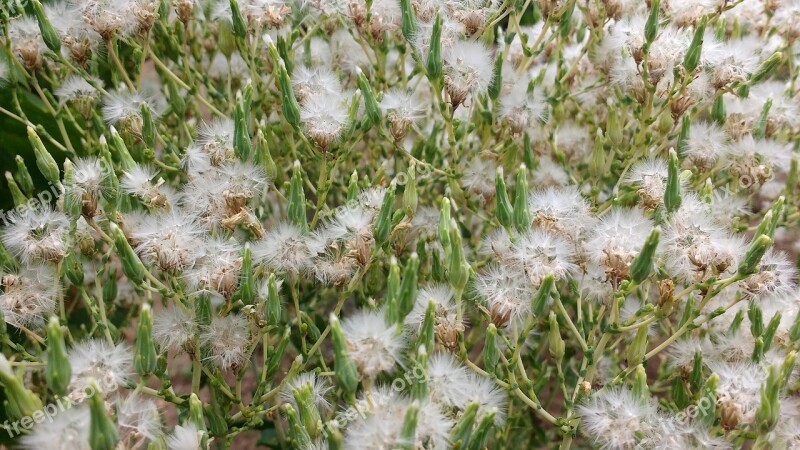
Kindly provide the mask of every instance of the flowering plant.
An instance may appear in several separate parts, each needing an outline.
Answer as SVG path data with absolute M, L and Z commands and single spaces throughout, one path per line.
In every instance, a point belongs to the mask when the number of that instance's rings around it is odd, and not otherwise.
M 797 77 L 800 3 L 790 0 L 133 0 L 32 1 L 3 3 L 0 113 L 25 132 L 33 154 L 18 153 L 5 177 L 14 209 L 2 215 L 0 325 L 3 440 L 21 448 L 122 449 L 294 448 L 299 449 L 670 448 L 795 448 L 800 446 L 800 401 L 796 351 L 800 343 L 800 301 L 796 281 L 800 206 L 797 147 L 800 130 Z

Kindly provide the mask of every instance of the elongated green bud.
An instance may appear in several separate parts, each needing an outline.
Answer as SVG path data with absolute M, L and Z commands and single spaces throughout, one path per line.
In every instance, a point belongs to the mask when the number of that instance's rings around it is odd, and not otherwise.
M 426 309 L 424 318 L 418 334 L 417 347 L 424 347 L 427 353 L 429 354 L 434 350 L 435 339 L 436 305 L 430 298 Z
M 302 178 L 302 169 L 299 161 L 294 161 L 293 170 L 290 186 L 288 210 L 288 216 L 290 223 L 299 228 L 304 234 L 309 232 L 309 227 L 306 212 L 305 197 Z
M 401 27 L 403 35 L 406 39 L 410 41 L 414 38 L 417 27 L 416 24 L 416 20 L 414 10 L 410 0 L 400 0 L 400 5 L 402 17 L 402 27 Z
M 755 124 L 753 136 L 756 140 L 760 140 L 764 138 L 766 134 L 767 129 L 769 112 L 772 106 L 772 98 L 768 98 L 765 102 L 763 106 L 759 117 Z
M 532 301 L 532 311 L 534 315 L 539 316 L 543 313 L 548 304 L 555 281 L 553 274 L 548 274 L 543 280 Z
M 144 377 L 154 372 L 156 368 L 158 355 L 152 336 L 153 321 L 151 308 L 149 304 L 143 303 L 141 310 L 141 314 L 137 326 L 137 334 L 135 346 L 134 365 L 137 372 L 140 376 Z
M 233 35 L 239 38 L 244 38 L 247 34 L 247 26 L 244 18 L 241 11 L 239 4 L 237 0 L 229 0 L 233 27 L 232 26 Z
M 776 425 L 780 416 L 780 403 L 779 399 L 780 389 L 780 372 L 777 366 L 770 366 L 768 372 L 767 377 L 761 389 L 760 404 L 756 411 L 755 420 L 758 431 L 762 434 L 769 433 Z
M 633 340 L 628 347 L 627 356 L 628 365 L 630 366 L 639 365 L 642 361 L 646 353 L 648 340 L 648 327 L 646 326 L 639 327 Z
M 381 110 L 371 85 L 360 67 L 356 66 L 357 76 L 357 84 L 363 96 L 366 115 L 370 126 L 380 124 L 382 115 Z
M 448 259 L 448 270 L 450 285 L 457 293 L 463 291 L 469 279 L 470 271 L 470 267 L 466 260 L 464 253 L 462 240 L 460 232 L 454 220 L 451 220 L 450 233 L 451 250 Z
M 347 350 L 347 342 L 338 319 L 335 314 L 331 314 L 330 319 L 332 337 L 334 349 L 334 365 L 337 382 L 347 398 L 348 401 L 352 401 L 359 382 L 358 371 Z
M 197 430 L 203 433 L 203 436 L 201 440 L 201 448 L 205 449 L 207 446 L 208 436 L 207 429 L 204 417 L 203 404 L 195 393 L 191 393 L 189 397 L 189 412 L 188 421 L 196 426 Z
M 240 289 L 241 301 L 246 305 L 253 304 L 255 300 L 256 296 L 255 278 L 253 273 L 252 254 L 249 243 L 245 243 L 242 253 L 242 266 L 240 274 Z
M 262 130 L 258 129 L 255 136 L 256 143 L 257 159 L 260 163 L 265 173 L 270 180 L 275 180 L 278 174 L 278 168 L 270 152 L 267 140 L 264 136 Z
M 671 213 L 677 210 L 681 204 L 680 179 L 680 172 L 678 156 L 674 149 L 670 149 L 668 171 L 667 184 L 664 196 L 664 202 L 667 212 Z
M 386 313 L 388 321 L 392 323 L 399 323 L 399 308 L 398 301 L 400 293 L 400 269 L 396 257 L 392 256 L 390 259 L 390 264 L 389 273 L 387 279 L 387 297 L 386 301 L 387 305 Z
M 761 336 L 764 331 L 763 317 L 761 309 L 755 301 L 751 301 L 747 312 L 750 323 L 750 329 L 751 333 L 754 338 Z
M 291 80 L 287 71 L 285 64 L 283 60 L 275 61 L 278 72 L 277 80 L 281 93 L 281 109 L 285 119 L 295 130 L 299 130 L 301 125 L 300 114 L 300 107 L 292 88 Z
M 248 161 L 251 151 L 252 143 L 249 134 L 249 128 L 247 122 L 246 113 L 241 99 L 239 99 L 234 114 L 234 151 L 241 161 Z
M 639 254 L 634 259 L 631 264 L 631 281 L 638 284 L 645 280 L 652 272 L 655 254 L 658 246 L 660 235 L 660 227 L 656 226 L 651 232 L 644 244 Z
M 715 409 L 717 401 L 717 397 L 716 392 L 720 381 L 719 377 L 716 373 L 712 373 L 705 383 L 701 390 L 701 396 L 698 401 L 697 416 L 698 419 L 710 425 L 715 419 Z
M 429 365 L 429 355 L 424 345 L 419 345 L 417 353 L 410 375 L 412 375 L 411 390 L 411 397 L 420 400 L 428 399 L 429 389 L 427 379 L 427 372 Z
M 349 180 L 347 194 L 347 203 L 349 204 L 356 201 L 358 196 L 359 191 L 358 182 L 358 174 L 356 170 L 354 170 L 351 175 Z
M 416 430 L 420 406 L 418 400 L 414 400 L 407 409 L 404 417 L 397 443 L 394 448 L 402 450 L 416 450 Z
M 771 245 L 773 241 L 766 235 L 763 234 L 752 240 L 744 256 L 740 262 L 738 269 L 738 274 L 748 276 L 757 272 L 761 259 Z
M 15 174 L 14 173 L 14 178 L 17 182 L 21 190 L 27 195 L 32 195 L 34 192 L 34 184 L 30 173 L 26 165 L 24 159 L 19 155 L 15 155 L 15 161 L 17 166 L 17 170 Z
M 660 4 L 660 0 L 651 0 L 650 5 L 650 10 L 645 25 L 645 36 L 646 44 L 648 45 L 654 41 L 657 35 L 658 31 L 659 14 Z
M 276 325 L 280 322 L 281 312 L 281 307 L 277 284 L 276 278 L 274 273 L 269 275 L 268 283 L 267 308 L 266 318 L 269 325 Z
M 493 100 L 496 100 L 499 96 L 501 92 L 503 84 L 503 79 L 502 70 L 504 58 L 504 54 L 502 51 L 498 51 L 495 57 L 493 71 L 492 79 L 489 85 L 488 90 L 489 97 Z
M 764 342 L 764 350 L 765 352 L 769 350 L 771 346 L 781 320 L 782 316 L 780 312 L 776 312 L 772 318 L 764 331 L 762 335 Z
M 488 372 L 494 373 L 498 363 L 500 352 L 497 339 L 497 329 L 494 323 L 490 323 L 486 332 L 485 342 L 482 354 L 484 362 L 484 367 L 486 367 Z
M 440 210 L 438 232 L 439 238 L 447 256 L 450 251 L 450 224 L 451 220 L 450 215 L 450 201 L 447 197 L 443 198 Z
M 495 424 L 495 419 L 497 412 L 497 408 L 492 407 L 481 416 L 477 425 L 471 435 L 467 446 L 467 450 L 481 450 L 487 448 L 487 443 L 491 435 L 491 433 Z
M 555 361 L 560 362 L 563 358 L 565 351 L 565 344 L 560 334 L 560 331 L 557 319 L 555 313 L 551 311 L 548 318 L 549 329 L 548 338 L 550 355 L 554 358 Z
M 123 272 L 130 281 L 136 285 L 142 284 L 145 276 L 145 269 L 141 261 L 129 244 L 121 229 L 113 223 L 110 223 L 111 231 L 117 253 L 121 261 Z
M 598 128 L 596 133 L 595 140 L 589 163 L 589 172 L 592 177 L 598 178 L 604 175 L 606 170 L 606 153 L 604 147 L 604 138 L 602 130 Z
M 48 48 L 58 54 L 61 50 L 61 41 L 59 36 L 50 22 L 45 13 L 42 3 L 38 0 L 33 0 L 32 2 L 34 15 L 36 18 L 41 34 L 42 39 Z
M 478 410 L 480 405 L 475 401 L 472 401 L 467 405 L 458 421 L 451 431 L 451 441 L 454 448 L 458 448 L 458 446 L 463 445 L 469 442 Z
M 759 68 L 753 73 L 748 81 L 748 84 L 751 85 L 758 83 L 772 73 L 781 62 L 783 56 L 781 52 L 775 52 L 759 66 Z
M 21 379 L 14 373 L 10 364 L 4 354 L 0 353 L 0 385 L 3 386 L 6 399 L 4 403 L 6 414 L 11 418 L 16 419 L 31 415 L 36 411 L 42 409 L 42 403 L 36 395 L 25 387 Z
M 797 356 L 797 352 L 793 350 L 788 353 L 785 358 L 780 368 L 779 379 L 780 387 L 786 387 L 791 380 L 794 370 L 796 362 Z
M 291 338 L 291 330 L 288 326 L 284 332 L 281 340 L 275 348 L 270 348 L 270 357 L 265 360 L 265 369 L 268 379 L 274 376 L 278 369 Z
M 392 229 L 392 222 L 393 206 L 396 187 L 394 181 L 386 191 L 383 198 L 380 210 L 376 219 L 373 232 L 376 245 L 381 247 L 388 239 Z
M 495 200 L 496 216 L 499 222 L 505 227 L 510 227 L 512 223 L 512 216 L 513 212 L 511 203 L 507 193 L 502 165 L 496 169 L 495 182 L 496 193 Z
M 58 187 L 60 191 L 64 191 L 60 181 L 60 174 L 58 166 L 55 160 L 47 150 L 33 127 L 28 127 L 27 132 L 29 140 L 33 148 L 36 158 L 36 163 L 39 170 L 49 182 Z
M 116 129 L 112 126 L 110 130 L 111 135 L 110 150 L 116 153 L 119 159 L 122 170 L 129 171 L 135 167 L 135 162 L 127 148 L 123 139 Z
M 69 251 L 63 262 L 64 264 L 64 269 L 67 277 L 74 286 L 79 286 L 83 285 L 84 279 L 84 273 L 83 266 L 79 254 L 78 255 L 74 249 Z
M 309 383 L 306 383 L 292 390 L 292 393 L 298 408 L 303 427 L 311 438 L 314 439 L 320 435 L 322 424 L 320 413 L 315 403 L 315 398 L 313 386 Z
M 645 402 L 649 401 L 650 393 L 648 386 L 646 370 L 642 364 L 639 364 L 636 368 L 634 374 L 634 380 L 632 384 L 632 391 L 634 395 L 642 401 Z
M 46 377 L 47 385 L 51 392 L 59 396 L 63 396 L 67 394 L 67 389 L 69 385 L 71 377 L 71 367 L 67 353 L 63 330 L 57 317 L 51 317 L 47 326 L 47 342 L 48 346 L 47 357 Z
M 309 434 L 300 418 L 298 413 L 291 404 L 288 403 L 283 406 L 288 423 L 288 427 L 287 434 L 292 443 L 291 447 L 301 449 L 306 448 L 310 448 L 312 444 L 312 440 Z
M 96 381 L 92 379 L 88 383 L 94 393 L 88 398 L 90 413 L 90 424 L 89 443 L 92 450 L 114 450 L 118 441 L 118 433 L 116 425 L 106 409 L 102 392 Z
M 441 78 L 443 70 L 442 49 L 442 27 L 443 25 L 441 16 L 437 13 L 433 24 L 426 67 L 429 80 L 437 80 Z
M 406 216 L 412 219 L 418 206 L 418 196 L 416 176 L 416 164 L 412 161 L 407 171 L 408 180 L 404 187 L 403 196 L 403 204 Z
M 413 252 L 407 262 L 403 272 L 403 276 L 398 295 L 398 323 L 403 323 L 408 315 L 414 307 L 416 301 L 418 281 L 418 273 L 420 262 L 419 257 L 416 252 Z
M 703 39 L 707 22 L 707 17 L 703 16 L 700 21 L 696 26 L 692 41 L 684 57 L 683 65 L 687 75 L 691 75 L 692 73 L 698 66 L 702 49 Z
M 711 118 L 718 124 L 723 125 L 725 124 L 727 115 L 723 96 L 721 95 L 716 97 L 712 106 L 711 114 Z
M 531 224 L 531 218 L 528 203 L 528 195 L 527 172 L 525 164 L 522 164 L 517 172 L 514 193 L 513 218 L 513 225 L 517 231 L 523 231 L 528 229 Z
M 142 102 L 141 106 L 142 124 L 142 137 L 145 145 L 152 148 L 155 144 L 156 138 L 156 128 L 151 109 L 147 102 Z
M 6 171 L 5 175 L 12 197 L 15 206 L 25 205 L 28 201 L 28 198 L 23 193 L 10 172 Z
M 623 140 L 623 134 L 622 127 L 619 120 L 617 108 L 609 108 L 606 131 L 606 136 L 613 147 L 617 147 L 621 145 Z

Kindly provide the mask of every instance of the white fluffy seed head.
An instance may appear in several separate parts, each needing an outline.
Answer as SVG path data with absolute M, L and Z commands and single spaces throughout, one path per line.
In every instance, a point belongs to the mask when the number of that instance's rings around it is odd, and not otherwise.
M 74 400 L 82 400 L 92 393 L 89 382 L 93 379 L 101 391 L 98 395 L 108 395 L 125 386 L 126 381 L 133 375 L 133 355 L 131 350 L 126 344 L 110 345 L 105 340 L 89 339 L 77 344 L 68 351 L 68 356 L 72 371 L 72 379 L 68 389 L 70 398 Z
M 200 335 L 200 345 L 209 351 L 204 358 L 223 370 L 237 371 L 242 365 L 246 363 L 247 353 L 250 337 L 250 330 L 247 318 L 237 314 L 231 314 L 224 317 L 215 316 L 209 325 L 202 329 Z
M 388 324 L 385 319 L 385 311 L 375 311 L 363 310 L 341 321 L 341 326 L 347 341 L 349 354 L 355 363 L 360 374 L 365 378 L 372 379 L 382 372 L 389 372 L 393 370 L 398 362 L 401 362 L 401 353 L 405 344 L 404 337 L 395 325 Z
M 58 262 L 66 255 L 69 221 L 65 214 L 52 208 L 48 205 L 42 205 L 38 208 L 27 208 L 9 213 L 7 225 L 3 228 L 2 241 L 4 246 L 25 264 L 29 264 L 37 261 Z

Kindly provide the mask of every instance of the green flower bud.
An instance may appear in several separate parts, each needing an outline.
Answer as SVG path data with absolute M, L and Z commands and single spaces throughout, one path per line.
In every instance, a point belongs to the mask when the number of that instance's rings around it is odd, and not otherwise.
M 387 190 L 384 195 L 381 207 L 375 222 L 373 233 L 376 245 L 380 247 L 387 241 L 390 235 L 392 228 L 391 218 L 392 218 L 394 198 L 396 186 L 395 187 L 394 181 Z
M 38 168 L 45 178 L 59 189 L 59 191 L 63 191 L 63 187 L 60 181 L 60 174 L 58 166 L 55 160 L 47 150 L 36 132 L 30 125 L 27 129 L 28 138 L 33 148 L 36 158 L 36 163 Z
M 358 174 L 356 170 L 354 170 L 351 175 L 349 181 L 347 193 L 347 203 L 349 204 L 356 201 L 358 196 L 359 191 L 358 182 Z
M 491 435 L 491 433 L 495 424 L 495 419 L 497 412 L 497 408 L 491 408 L 481 416 L 480 420 L 470 436 L 469 442 L 466 448 L 468 450 L 481 450 L 487 448 L 487 443 Z
M 634 259 L 631 264 L 631 281 L 637 284 L 642 282 L 652 273 L 655 254 L 658 246 L 660 235 L 660 227 L 656 226 L 651 232 L 644 244 L 639 254 Z
M 143 124 L 142 125 L 142 135 L 143 141 L 147 147 L 154 147 L 156 140 L 156 129 L 151 110 L 147 102 L 142 102 L 141 107 L 141 112 Z
M 407 408 L 397 441 L 394 448 L 402 450 L 416 450 L 416 431 L 419 412 L 419 400 L 414 400 L 408 408 Z
M 402 17 L 402 27 L 401 27 L 403 35 L 409 41 L 413 40 L 416 30 L 416 20 L 414 10 L 411 3 L 411 0 L 400 0 L 400 5 Z
M 243 100 L 240 98 L 235 108 L 234 115 L 234 151 L 241 161 L 247 161 L 250 155 L 252 144 L 249 134 L 246 113 L 244 109 Z
M 762 335 L 764 341 L 765 351 L 769 350 L 771 346 L 781 320 L 782 316 L 780 312 L 776 312 L 770 321 Z
M 716 97 L 712 106 L 711 114 L 711 118 L 719 125 L 724 125 L 726 121 L 726 110 L 724 100 L 722 95 Z
M 201 440 L 201 449 L 207 449 L 208 435 L 203 412 L 203 404 L 195 393 L 191 393 L 189 397 L 189 412 L 188 421 L 196 426 L 197 430 L 202 432 L 203 436 Z
M 773 241 L 766 235 L 763 234 L 752 240 L 744 256 L 739 264 L 738 271 L 740 275 L 748 276 L 757 272 L 761 259 L 771 245 Z
M 313 387 L 309 382 L 291 390 L 298 408 L 303 427 L 307 432 L 311 439 L 315 439 L 320 435 L 322 427 L 322 423 L 320 414 L 314 400 L 315 396 Z
M 238 38 L 243 39 L 247 34 L 247 26 L 245 20 L 243 16 L 237 0 L 229 0 L 233 27 L 232 26 L 233 35 Z
M 532 311 L 535 316 L 540 316 L 544 311 L 548 304 L 555 282 L 553 274 L 548 274 L 543 280 L 532 301 Z
M 357 83 L 360 90 L 363 95 L 367 121 L 367 129 L 374 125 L 377 125 L 381 123 L 381 110 L 372 87 L 360 67 L 356 66 L 357 78 Z
M 525 131 L 523 139 L 523 160 L 527 167 L 534 168 L 536 167 L 536 158 L 532 147 L 530 135 Z
M 641 363 L 646 353 L 648 340 L 648 326 L 642 326 L 637 329 L 637 333 L 628 348 L 627 355 L 627 362 L 629 366 L 637 365 Z
M 299 228 L 304 234 L 309 232 L 309 227 L 306 213 L 305 196 L 303 186 L 301 165 L 299 161 L 294 161 L 293 170 L 290 186 L 288 210 L 288 216 L 290 223 Z
M 183 93 L 179 89 L 177 83 L 173 79 L 169 78 L 166 81 L 168 96 L 168 102 L 170 107 L 175 114 L 180 117 L 184 116 L 186 109 L 186 100 Z
M 101 390 L 95 380 L 90 380 L 89 385 L 95 393 L 88 398 L 90 413 L 90 426 L 89 443 L 92 450 L 114 450 L 118 441 L 118 433 L 116 425 L 107 411 Z
M 649 401 L 650 396 L 650 392 L 648 387 L 647 376 L 646 370 L 642 364 L 639 364 L 636 368 L 634 374 L 634 380 L 632 386 L 632 391 L 634 395 L 642 401 L 645 402 Z
M 440 210 L 438 232 L 439 238 L 446 255 L 448 255 L 450 251 L 450 224 L 451 220 L 450 215 L 450 201 L 447 197 L 443 198 Z
M 713 373 L 706 381 L 701 391 L 701 397 L 698 401 L 697 416 L 698 419 L 710 425 L 715 421 L 715 408 L 717 401 L 717 397 L 716 393 L 719 383 L 719 376 L 715 373 Z
M 35 187 L 30 173 L 26 165 L 24 159 L 19 155 L 15 155 L 15 161 L 17 166 L 17 170 L 14 177 L 22 191 L 28 195 L 33 195 Z
M 681 206 L 680 177 L 679 161 L 676 153 L 674 149 L 670 149 L 668 171 L 667 184 L 664 196 L 664 201 L 665 207 L 668 213 L 671 213 L 677 210 Z
M 448 271 L 450 284 L 454 291 L 459 293 L 463 291 L 469 279 L 470 273 L 470 267 L 464 254 L 463 245 L 460 232 L 454 220 L 451 222 L 450 233 L 451 251 L 448 260 Z
M 514 193 L 513 216 L 513 225 L 517 231 L 523 231 L 528 229 L 531 224 L 531 217 L 528 205 L 528 186 L 526 176 L 527 172 L 525 164 L 521 164 L 517 172 Z
M 110 269 L 108 279 L 104 280 L 103 284 L 102 295 L 103 301 L 108 304 L 112 303 L 116 300 L 118 289 L 117 291 L 116 274 L 116 269 Z
M 788 353 L 780 367 L 779 380 L 781 387 L 786 387 L 791 379 L 795 367 L 797 356 L 797 352 L 793 350 Z
M 33 0 L 32 2 L 34 15 L 38 23 L 42 38 L 48 49 L 49 49 L 56 53 L 60 53 L 61 49 L 61 40 L 58 34 L 50 22 L 45 13 L 42 3 L 38 0 Z
M 697 67 L 699 63 L 705 30 L 707 22 L 707 17 L 703 16 L 700 21 L 696 26 L 692 41 L 684 57 L 683 66 L 687 74 L 690 75 Z
M 497 339 L 497 329 L 494 323 L 490 323 L 487 328 L 484 347 L 482 353 L 484 363 L 484 367 L 486 367 L 488 372 L 495 373 L 499 359 L 500 353 Z
M 141 313 L 137 326 L 137 334 L 135 346 L 134 366 L 138 374 L 143 377 L 155 371 L 156 367 L 158 354 L 156 350 L 155 344 L 152 339 L 152 332 L 153 322 L 151 308 L 148 303 L 142 304 Z
M 285 119 L 295 130 L 299 130 L 301 125 L 300 114 L 300 108 L 292 88 L 291 80 L 287 71 L 285 64 L 282 60 L 275 60 L 274 63 L 276 65 L 278 73 L 277 80 L 281 93 L 281 109 Z
M 9 418 L 16 419 L 32 415 L 34 411 L 42 409 L 42 404 L 40 399 L 31 391 L 26 388 L 21 379 L 14 373 L 10 364 L 4 354 L 0 353 L 0 385 L 3 386 L 6 399 L 4 403 L 5 411 Z
M 502 166 L 497 168 L 495 179 L 495 183 L 496 193 L 495 200 L 496 216 L 499 222 L 505 227 L 510 227 L 512 222 L 512 206 L 507 193 L 503 170 Z
M 418 349 L 411 375 L 413 375 L 413 380 L 411 383 L 411 395 L 413 399 L 422 400 L 428 398 L 429 393 L 429 389 L 427 381 L 427 373 L 429 360 L 429 356 L 425 346 L 421 344 Z
M 435 342 L 436 305 L 431 299 L 429 301 L 422 324 L 420 328 L 416 345 L 419 347 L 425 348 L 426 353 L 430 354 L 433 351 Z
M 254 303 L 256 295 L 256 290 L 253 269 L 252 256 L 252 252 L 250 248 L 249 243 L 245 243 L 242 253 L 242 264 L 240 274 L 240 286 L 239 291 L 241 298 L 241 300 L 246 306 Z
M 71 377 L 71 367 L 67 353 L 63 330 L 57 317 L 51 317 L 47 325 L 47 341 L 48 345 L 47 358 L 46 377 L 47 385 L 51 392 L 59 396 L 63 396 L 67 394 L 67 389 L 69 385 Z
M 451 442 L 454 448 L 465 445 L 469 442 L 478 410 L 480 405 L 475 401 L 471 401 L 465 408 L 456 424 L 451 431 Z
M 759 67 L 751 76 L 748 81 L 748 85 L 753 85 L 759 82 L 772 73 L 777 67 L 781 63 L 783 55 L 781 52 L 775 52 L 759 66 Z
M 660 0 L 651 0 L 650 5 L 650 10 L 645 25 L 645 37 L 646 45 L 649 46 L 655 39 L 657 35 L 658 31 L 659 18 Z
M 278 169 L 276 164 L 271 155 L 267 141 L 263 134 L 261 129 L 258 129 L 256 133 L 256 143 L 257 159 L 260 163 L 265 173 L 270 180 L 275 180 L 278 174 Z
M 693 361 L 692 371 L 689 377 L 689 385 L 693 391 L 697 391 L 701 387 L 703 372 L 703 358 L 701 352 L 696 352 L 694 356 Z
M 69 251 L 64 260 L 64 270 L 67 276 L 67 277 L 74 286 L 83 286 L 84 274 L 83 265 L 79 255 L 78 255 L 74 249 Z
M 291 442 L 291 447 L 300 449 L 312 447 L 312 440 L 310 435 L 300 418 L 298 412 L 291 406 L 293 405 L 286 403 L 283 407 L 288 423 L 288 427 L 287 434 Z
M 560 362 L 563 358 L 565 353 L 565 344 L 560 334 L 560 331 L 557 319 L 554 312 L 551 311 L 548 318 L 549 330 L 548 334 L 549 350 L 550 354 L 556 362 Z
M 127 171 L 131 170 L 136 164 L 129 152 L 122 138 L 113 125 L 110 129 L 111 136 L 110 149 L 117 154 L 122 170 Z
M 418 255 L 413 252 L 408 260 L 403 272 L 403 276 L 398 295 L 398 324 L 403 323 L 415 305 L 416 301 L 418 282 L 418 273 L 420 262 Z
M 433 24 L 426 67 L 428 77 L 431 81 L 440 79 L 443 72 L 442 47 L 442 27 L 443 25 L 441 16 L 437 13 Z
M 759 337 L 755 338 L 753 351 L 751 355 L 751 359 L 754 363 L 759 364 L 761 363 L 765 350 L 764 342 L 763 338 L 759 336 Z
M 348 353 L 346 339 L 342 330 L 338 319 L 335 314 L 331 314 L 330 319 L 331 329 L 331 333 L 334 349 L 334 365 L 337 382 L 344 393 L 348 401 L 352 402 L 359 383 L 357 368 Z
M 63 206 L 65 214 L 69 217 L 71 221 L 77 221 L 82 214 L 83 200 L 82 194 L 76 191 L 74 176 L 74 164 L 68 159 L 66 159 L 63 166 L 64 170 L 64 181 L 65 189 L 64 204 Z
M 765 102 L 763 106 L 759 117 L 755 124 L 753 133 L 753 137 L 757 140 L 761 140 L 765 137 L 768 123 L 769 112 L 772 106 L 772 98 L 768 98 Z
M 140 285 L 144 281 L 145 273 L 145 269 L 140 259 L 131 247 L 121 230 L 112 221 L 110 224 L 112 236 L 114 240 L 116 251 L 122 263 L 123 272 L 130 281 L 136 285 Z
M 606 152 L 604 148 L 604 138 L 602 130 L 598 127 L 596 134 L 595 140 L 589 163 L 589 172 L 591 176 L 597 178 L 601 177 L 605 174 L 607 165 L 606 156 Z
M 498 51 L 495 57 L 494 63 L 493 74 L 492 79 L 488 88 L 488 92 L 489 96 L 492 100 L 496 100 L 499 96 L 502 90 L 503 82 L 502 70 L 504 58 L 504 51 Z
M 795 319 L 792 326 L 789 331 L 789 336 L 792 343 L 794 343 L 800 340 L 800 314 L 798 314 Z
M 765 434 L 770 432 L 776 425 L 780 416 L 780 402 L 779 398 L 780 388 L 780 370 L 775 366 L 770 366 L 768 371 L 767 378 L 761 389 L 761 402 L 756 412 L 755 420 L 757 428 L 760 434 Z
M 11 192 L 13 201 L 15 206 L 25 205 L 28 201 L 28 198 L 23 194 L 10 172 L 6 171 L 5 175 L 9 188 Z
M 735 335 L 742 323 L 744 318 L 744 311 L 740 309 L 734 317 L 728 329 L 728 335 Z
M 622 144 L 623 138 L 623 134 L 622 127 L 619 120 L 617 108 L 609 108 L 606 130 L 606 136 L 613 147 L 618 147 Z
M 403 204 L 406 216 L 410 218 L 413 217 L 418 205 L 418 197 L 416 177 L 416 164 L 412 161 L 407 172 L 408 180 L 404 187 L 403 198 Z
M 266 317 L 268 325 L 276 325 L 280 322 L 281 314 L 281 307 L 278 290 L 276 278 L 274 273 L 269 275 L 268 284 L 267 309 Z
M 285 330 L 281 340 L 276 348 L 269 347 L 269 358 L 265 358 L 265 364 L 264 371 L 265 369 L 267 379 L 272 378 L 275 374 L 280 366 L 283 356 L 291 338 L 291 329 L 287 327 Z
M 400 291 L 400 269 L 396 257 L 392 256 L 390 259 L 390 264 L 389 273 L 387 279 L 387 295 L 386 302 L 387 306 L 386 313 L 386 319 L 391 323 L 398 323 L 399 315 L 399 307 L 398 302 Z

